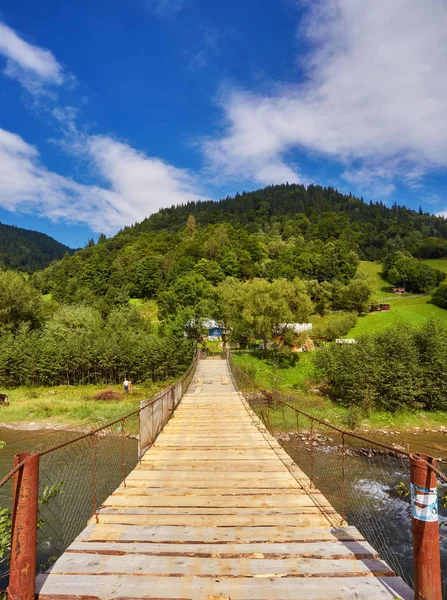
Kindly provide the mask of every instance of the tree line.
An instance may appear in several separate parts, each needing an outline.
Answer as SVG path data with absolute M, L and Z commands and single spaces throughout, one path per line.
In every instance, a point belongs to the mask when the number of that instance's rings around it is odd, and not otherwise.
M 114 307 L 105 318 L 95 307 L 83 305 L 62 305 L 42 298 L 17 272 L 0 272 L 0 385 L 9 387 L 21 385 L 73 385 L 91 383 L 118 383 L 126 376 L 135 381 L 154 381 L 177 376 L 188 367 L 192 357 L 193 343 L 183 336 L 183 330 L 179 331 L 168 325 L 156 328 L 145 320 L 133 306 Z

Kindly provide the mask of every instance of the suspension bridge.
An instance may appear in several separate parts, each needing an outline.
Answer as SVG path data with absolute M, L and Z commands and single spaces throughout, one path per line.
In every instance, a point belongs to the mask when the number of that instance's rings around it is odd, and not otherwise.
M 142 599 L 259 600 L 288 599 L 329 600 L 342 599 L 439 600 L 440 595 L 418 596 L 393 570 L 355 527 L 349 525 L 279 444 L 236 386 L 227 360 L 198 360 L 187 381 L 139 408 L 140 451 L 137 466 L 128 473 L 123 471 L 122 483 L 105 499 L 94 505 L 93 515 L 85 528 L 51 567 L 37 576 L 33 592 L 39 600 L 131 600 Z M 36 567 L 19 556 L 35 542 L 23 526 L 16 534 L 16 546 L 12 548 L 9 600 L 30 600 L 28 570 Z M 17 519 L 29 510 L 29 488 L 21 508 L 17 482 L 18 466 L 16 462 L 14 502 Z

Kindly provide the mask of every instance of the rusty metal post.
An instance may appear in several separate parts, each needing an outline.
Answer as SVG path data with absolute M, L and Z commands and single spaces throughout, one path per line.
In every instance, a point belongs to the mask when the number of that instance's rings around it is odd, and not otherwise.
M 25 465 L 15 474 L 12 512 L 13 518 L 11 544 L 10 575 L 9 585 L 7 591 L 8 600 L 34 600 L 35 590 L 37 543 L 38 507 L 39 485 L 39 455 L 29 455 L 29 453 L 17 454 L 14 460 L 15 467 L 25 459 Z
M 124 417 L 121 421 L 121 474 L 122 478 L 123 486 L 126 487 L 125 470 L 125 450 L 124 429 Z
M 346 450 L 345 441 L 345 435 L 343 432 L 342 437 L 342 471 L 341 494 L 342 516 L 341 523 L 341 527 L 345 520 L 345 454 Z
M 96 440 L 95 435 L 96 434 L 92 433 L 91 438 L 91 490 L 92 494 L 91 498 L 93 510 L 93 514 L 95 515 L 95 520 L 98 525 L 99 522 L 99 518 L 97 506 L 96 486 L 95 473 L 96 446 Z
M 310 481 L 310 488 L 315 487 L 314 484 L 314 456 L 313 435 L 313 420 L 311 420 L 310 423 L 310 432 L 309 436 L 310 448 L 311 457 L 310 474 L 311 472 Z
M 429 463 L 436 468 L 436 459 L 423 454 L 411 454 L 410 460 L 411 503 L 412 511 L 412 528 L 414 571 L 414 580 L 415 600 L 442 600 L 442 590 L 440 560 L 440 552 L 437 499 L 436 475 L 429 467 Z

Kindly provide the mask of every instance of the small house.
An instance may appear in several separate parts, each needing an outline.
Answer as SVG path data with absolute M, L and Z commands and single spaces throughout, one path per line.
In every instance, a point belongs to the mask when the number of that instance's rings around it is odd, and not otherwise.
M 393 293 L 398 294 L 403 294 L 405 292 L 405 288 L 400 286 L 397 286 L 392 288 Z
M 379 306 L 379 310 L 382 311 L 390 311 L 391 307 L 390 304 L 385 303 L 381 303 Z
M 207 320 L 202 323 L 203 327 L 207 330 L 207 335 L 208 341 L 218 341 L 222 336 L 222 330 L 217 321 L 213 320 Z

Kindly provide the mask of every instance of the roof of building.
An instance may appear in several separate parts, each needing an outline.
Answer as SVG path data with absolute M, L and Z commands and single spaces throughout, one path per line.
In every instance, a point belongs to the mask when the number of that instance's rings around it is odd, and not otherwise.
M 312 323 L 281 323 L 278 325 L 278 329 L 282 330 L 286 329 L 290 329 L 295 333 L 301 333 L 305 331 L 308 331 L 312 329 Z

